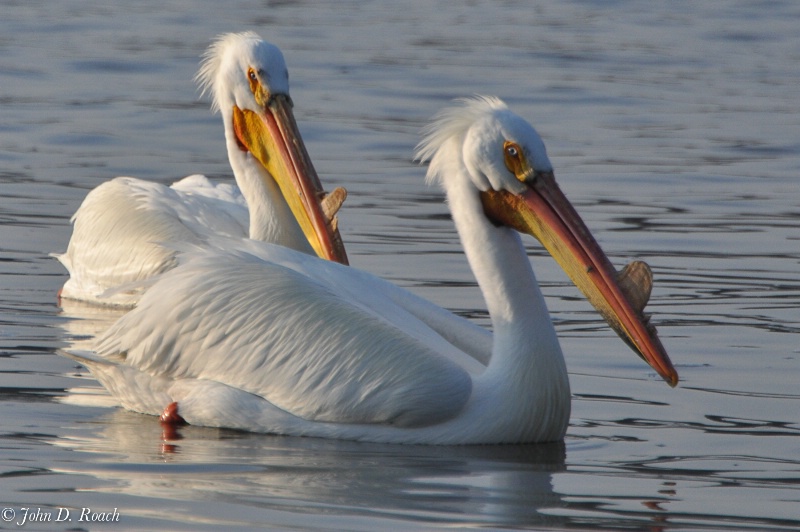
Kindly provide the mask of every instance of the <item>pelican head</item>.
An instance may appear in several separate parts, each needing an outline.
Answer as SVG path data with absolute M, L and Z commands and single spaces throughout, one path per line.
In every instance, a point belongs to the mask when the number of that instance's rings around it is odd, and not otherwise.
M 537 238 L 620 337 L 668 383 L 674 387 L 678 381 L 678 375 L 643 309 L 649 297 L 651 278 L 646 263 L 638 262 L 618 273 L 558 186 L 543 142 L 533 127 L 513 112 L 499 99 L 481 97 L 461 101 L 462 105 L 444 110 L 432 123 L 418 148 L 417 159 L 430 159 L 428 180 L 442 183 L 446 191 L 452 187 L 472 187 L 485 215 L 494 226 L 504 226 Z M 631 280 L 631 271 L 641 272 L 638 279 Z
M 340 189 L 341 199 L 334 205 L 323 208 L 321 201 L 325 194 L 301 137 L 292 110 L 292 102 L 289 92 L 288 70 L 280 49 L 252 32 L 223 34 L 210 46 L 205 54 L 196 78 L 204 94 L 209 93 L 213 96 L 212 110 L 222 112 L 230 153 L 238 150 L 246 155 L 251 154 L 261 169 L 257 172 L 262 180 L 275 180 L 285 201 L 312 248 L 320 257 L 346 263 L 347 259 L 336 225 L 335 213 L 343 200 L 344 190 Z

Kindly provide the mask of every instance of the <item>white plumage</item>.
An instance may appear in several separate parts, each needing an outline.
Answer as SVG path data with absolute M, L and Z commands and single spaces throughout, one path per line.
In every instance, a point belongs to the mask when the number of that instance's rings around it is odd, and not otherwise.
M 283 56 L 278 48 L 249 32 L 220 36 L 205 54 L 197 79 L 204 91 L 213 94 L 213 109 L 222 112 L 228 156 L 238 186 L 214 184 L 201 175 L 189 176 L 170 187 L 129 177 L 115 178 L 91 191 L 73 217 L 73 234 L 66 252 L 57 256 L 71 276 L 61 291 L 61 297 L 106 305 L 133 306 L 146 286 L 141 281 L 168 270 L 177 264 L 175 245 L 182 243 L 202 244 L 215 236 L 264 240 L 309 253 L 321 248 L 323 255 L 327 250 L 325 239 L 339 239 L 334 227 L 301 227 L 298 216 L 313 217 L 320 214 L 303 214 L 296 209 L 321 210 L 316 194 L 321 187 L 303 145 L 290 110 L 288 75 Z M 304 181 L 317 188 L 311 196 L 311 206 L 294 207 L 286 194 L 296 194 L 289 181 Z M 259 116 L 264 122 L 263 130 L 244 132 L 254 121 L 242 123 L 236 116 L 247 112 Z M 345 260 L 342 247 L 337 254 L 325 257 Z M 323 244 L 313 247 L 308 238 L 320 238 Z M 331 235 L 313 236 L 310 232 L 327 231 Z M 266 144 L 263 149 L 249 142 Z M 260 156 L 263 150 L 270 160 Z
M 570 208 L 552 180 L 552 168 L 536 130 L 494 97 L 469 100 L 439 115 L 419 149 L 419 156 L 431 159 L 429 179 L 442 184 L 468 258 L 486 300 L 494 331 L 494 338 L 453 315 L 364 272 L 273 245 L 252 241 L 225 242 L 181 254 L 181 265 L 160 277 L 137 306 L 99 339 L 94 353 L 73 353 L 127 409 L 157 415 L 173 401 L 188 423 L 284 434 L 401 443 L 458 444 L 538 442 L 562 439 L 569 423 L 570 391 L 565 363 L 549 315 L 518 233 L 505 224 L 504 209 L 532 217 L 533 222 L 513 218 L 511 223 L 540 238 L 557 258 L 575 262 L 584 258 L 567 249 L 576 240 L 590 250 L 591 236 L 579 235 Z M 626 333 L 628 341 L 673 384 L 678 379 L 665 354 L 652 347 L 655 331 L 643 342 L 636 333 Z M 582 287 L 608 318 L 623 314 L 645 327 L 641 313 L 617 299 L 628 299 L 618 289 L 602 301 Z M 607 278 L 596 280 L 589 268 L 581 267 L 574 271 L 606 290 Z M 595 269 L 607 268 L 592 249 L 587 253 Z M 564 248 L 548 246 L 553 238 L 564 242 Z M 491 341 L 490 361 L 484 352 Z

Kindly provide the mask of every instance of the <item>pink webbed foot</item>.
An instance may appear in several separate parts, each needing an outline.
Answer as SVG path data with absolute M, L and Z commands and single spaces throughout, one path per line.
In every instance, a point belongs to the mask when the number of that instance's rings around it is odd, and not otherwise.
M 169 454 L 177 452 L 177 446 L 167 442 L 181 440 L 182 437 L 177 428 L 188 423 L 179 415 L 177 402 L 171 402 L 165 409 L 159 418 L 162 428 L 162 453 Z
M 188 424 L 178 413 L 178 402 L 171 402 L 165 409 L 159 418 L 160 422 L 164 425 L 175 426 L 180 426 Z

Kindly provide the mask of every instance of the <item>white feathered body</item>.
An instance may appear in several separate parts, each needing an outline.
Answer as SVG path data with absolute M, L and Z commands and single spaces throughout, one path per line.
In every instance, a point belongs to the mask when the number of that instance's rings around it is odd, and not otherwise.
M 197 78 L 202 90 L 213 95 L 212 108 L 221 112 L 229 161 L 237 184 L 214 184 L 201 175 L 192 175 L 170 186 L 128 177 L 119 177 L 103 184 L 91 191 L 73 217 L 73 234 L 66 252 L 57 256 L 71 276 L 59 294 L 63 298 L 105 305 L 128 307 L 135 305 L 150 277 L 176 266 L 176 248 L 186 244 L 202 245 L 211 237 L 251 238 L 276 243 L 313 254 L 314 249 L 296 216 L 319 218 L 318 178 L 308 157 L 291 111 L 287 68 L 280 50 L 251 32 L 221 35 L 209 48 L 204 57 Z M 248 124 L 236 122 L 234 116 L 243 116 L 246 111 L 254 119 Z M 304 226 L 309 233 L 323 231 L 319 222 L 310 230 L 311 221 Z M 290 206 L 280 187 L 291 190 L 288 197 L 294 200 Z M 346 261 L 343 248 L 333 258 Z M 319 249 L 324 254 L 329 244 L 320 242 Z
M 104 183 L 91 191 L 73 217 L 73 234 L 66 252 L 55 256 L 68 270 L 70 277 L 62 289 L 61 297 L 107 305 L 129 307 L 135 305 L 143 290 L 139 282 L 172 268 L 177 264 L 175 244 L 201 244 L 213 236 L 243 238 L 248 235 L 249 215 L 246 202 L 236 185 L 225 183 L 213 183 L 202 175 L 192 175 L 169 186 L 130 177 L 119 177 Z
M 591 282 L 605 291 L 609 316 L 616 313 L 646 333 L 637 352 L 650 357 L 670 383 L 677 383 L 677 374 L 652 341 L 656 334 L 635 311 L 605 266 L 608 260 L 586 232 L 555 183 L 543 143 L 534 129 L 495 98 L 475 98 L 440 114 L 418 151 L 430 160 L 428 178 L 443 185 L 458 234 L 485 300 L 492 323 L 492 335 L 442 309 L 369 274 L 266 242 L 210 239 L 206 245 L 182 250 L 177 267 L 159 276 L 135 307 L 99 338 L 95 351 L 71 354 L 87 365 L 101 382 L 127 409 L 157 415 L 174 402 L 188 423 L 270 433 L 396 443 L 469 444 L 559 441 L 567 431 L 570 412 L 570 389 L 566 364 L 546 305 L 516 227 L 541 238 L 581 283 Z
M 419 316 L 464 323 L 451 330 L 482 354 L 492 335 L 397 287 L 364 272 L 328 262 L 278 246 L 252 241 L 240 241 L 183 254 L 184 264 L 160 277 L 156 289 L 145 293 L 135 312 L 127 314 L 99 339 L 94 353 L 73 353 L 127 409 L 158 416 L 169 402 L 178 402 L 181 415 L 192 424 L 230 427 L 262 432 L 400 443 L 496 443 L 497 434 L 507 434 L 507 442 L 559 439 L 565 427 L 559 427 L 556 434 L 535 434 L 542 427 L 553 427 L 532 414 L 527 422 L 508 428 L 508 417 L 489 410 L 477 414 L 494 394 L 507 395 L 514 408 L 524 407 L 516 393 L 503 384 L 479 379 L 486 366 L 430 328 Z M 465 440 L 465 422 L 477 415 L 485 421 L 475 425 L 469 440 Z

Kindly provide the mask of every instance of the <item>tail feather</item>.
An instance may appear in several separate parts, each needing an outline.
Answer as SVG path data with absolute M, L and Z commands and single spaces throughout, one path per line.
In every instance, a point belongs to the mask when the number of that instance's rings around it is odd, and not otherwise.
M 101 366 L 118 366 L 122 359 L 122 357 L 102 357 L 96 354 L 95 352 L 87 350 L 72 350 L 60 349 L 56 352 L 60 355 L 85 365 L 88 366 L 96 365 Z

